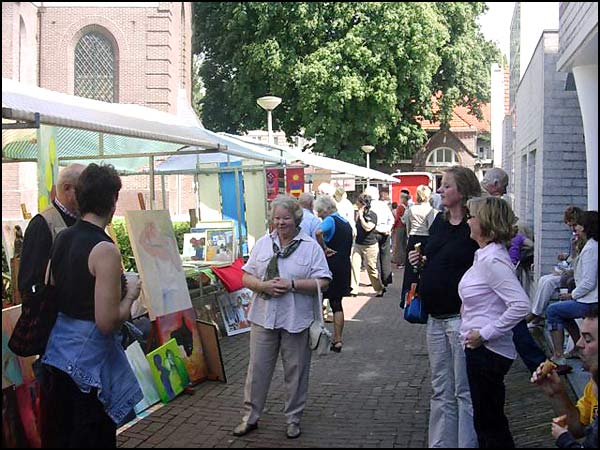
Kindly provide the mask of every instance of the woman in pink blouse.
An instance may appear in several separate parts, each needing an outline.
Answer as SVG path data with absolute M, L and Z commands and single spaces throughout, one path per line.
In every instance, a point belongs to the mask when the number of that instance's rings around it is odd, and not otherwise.
M 515 233 L 516 218 L 506 202 L 498 197 L 473 198 L 467 202 L 467 216 L 472 238 L 481 248 L 476 251 L 473 265 L 464 275 L 459 284 L 459 293 L 462 300 L 462 322 L 460 330 L 465 347 L 467 372 L 473 405 L 474 423 L 480 448 L 514 448 L 514 443 L 504 411 L 505 395 L 504 378 L 517 354 L 512 339 L 512 328 L 530 312 L 529 300 L 514 272 L 514 268 L 506 247 Z

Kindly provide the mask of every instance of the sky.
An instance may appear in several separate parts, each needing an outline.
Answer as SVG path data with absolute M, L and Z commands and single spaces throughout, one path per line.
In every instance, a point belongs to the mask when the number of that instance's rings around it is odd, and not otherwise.
M 512 16 L 514 10 L 515 2 L 487 2 L 488 10 L 479 20 L 483 34 L 487 39 L 497 43 L 500 49 L 509 61 L 510 27 Z

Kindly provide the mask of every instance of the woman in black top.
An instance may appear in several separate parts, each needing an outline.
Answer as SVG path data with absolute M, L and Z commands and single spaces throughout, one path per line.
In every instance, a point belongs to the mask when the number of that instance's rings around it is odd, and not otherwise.
M 104 230 L 112 218 L 121 185 L 120 178 L 113 167 L 90 164 L 80 175 L 75 191 L 82 216 L 76 224 L 58 234 L 51 253 L 51 276 L 57 293 L 59 314 L 50 336 L 43 362 L 47 370 L 53 398 L 58 399 L 53 406 L 52 425 L 56 436 L 46 436 L 42 446 L 60 448 L 116 447 L 116 428 L 143 396 L 133 372 L 127 360 L 117 333 L 130 314 L 131 304 L 140 292 L 139 280 L 131 276 L 126 287 L 122 285 L 121 257 L 118 249 Z
M 353 236 L 352 229 L 348 221 L 338 214 L 336 204 L 330 196 L 320 196 L 315 202 L 315 210 L 317 214 L 323 221 L 320 228 L 316 230 L 317 240 L 324 243 L 328 266 L 332 274 L 332 280 L 323 296 L 329 299 L 333 313 L 334 327 L 334 332 L 331 350 L 339 353 L 342 348 L 342 336 L 344 325 L 344 317 L 342 305 L 342 298 L 350 294 L 351 265 L 350 260 Z
M 438 214 L 430 229 L 430 236 L 421 256 L 416 250 L 409 253 L 410 263 L 421 268 L 419 291 L 429 317 L 427 328 L 427 340 L 431 371 L 432 389 L 429 429 L 429 447 L 462 448 L 477 448 L 477 438 L 473 423 L 473 412 L 466 368 L 465 354 L 459 336 L 461 302 L 458 292 L 458 284 L 463 275 L 473 263 L 474 254 L 478 246 L 470 237 L 470 229 L 466 222 L 466 201 L 481 194 L 480 185 L 474 173 L 468 168 L 453 166 L 445 172 L 439 192 L 446 210 L 445 214 Z

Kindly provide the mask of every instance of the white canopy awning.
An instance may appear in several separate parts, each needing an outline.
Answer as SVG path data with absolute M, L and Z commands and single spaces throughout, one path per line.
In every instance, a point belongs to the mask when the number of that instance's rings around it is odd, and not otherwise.
M 309 166 L 325 169 L 334 172 L 343 173 L 362 178 L 384 181 L 390 183 L 397 183 L 398 179 L 379 171 L 332 158 L 297 150 L 287 147 L 272 144 L 260 143 L 256 143 L 262 147 L 280 152 L 288 164 L 298 161 Z M 240 136 L 227 135 L 235 139 L 248 143 L 253 141 L 249 138 Z
M 207 152 L 221 152 L 245 158 L 278 163 L 282 160 L 271 152 L 265 150 L 256 145 L 235 140 L 207 130 L 200 125 L 173 115 L 138 105 L 110 103 L 74 96 L 20 83 L 14 80 L 2 79 L 2 107 L 8 109 L 12 120 L 34 121 L 35 113 L 39 113 L 40 124 L 57 126 L 57 155 L 63 159 L 90 158 L 107 159 L 111 156 L 174 152 L 183 146 L 194 146 Z M 20 141 L 14 134 L 19 130 L 3 130 L 3 158 L 18 160 L 35 160 L 37 156 L 37 144 L 31 141 L 30 131 L 22 129 L 24 138 Z

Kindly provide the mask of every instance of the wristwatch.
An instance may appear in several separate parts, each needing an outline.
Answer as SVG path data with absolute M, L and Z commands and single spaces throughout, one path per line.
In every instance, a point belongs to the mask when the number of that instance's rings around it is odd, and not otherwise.
M 291 291 L 292 293 L 296 292 L 294 280 L 292 278 L 291 283 Z

